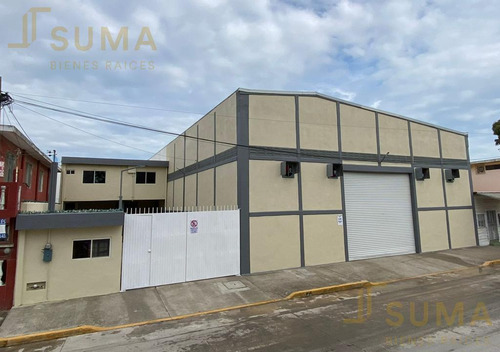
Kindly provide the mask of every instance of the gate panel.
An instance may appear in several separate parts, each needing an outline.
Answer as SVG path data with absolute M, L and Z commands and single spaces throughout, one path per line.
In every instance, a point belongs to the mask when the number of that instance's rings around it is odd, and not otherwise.
M 165 213 L 161 214 L 154 214 L 153 218 L 152 235 L 151 274 L 151 279 L 150 286 L 154 286 L 182 282 L 186 281 L 186 225 L 187 213 Z
M 150 280 L 150 272 L 151 258 L 150 254 L 151 244 L 152 215 L 133 215 L 125 214 L 124 225 L 123 245 L 122 266 L 122 290 L 144 287 L 149 286 Z
M 239 210 L 232 211 L 200 212 L 188 213 L 187 220 L 187 256 L 186 279 L 188 281 L 217 277 L 236 275 L 240 273 L 239 229 Z M 193 220 L 197 222 L 196 230 L 192 225 Z

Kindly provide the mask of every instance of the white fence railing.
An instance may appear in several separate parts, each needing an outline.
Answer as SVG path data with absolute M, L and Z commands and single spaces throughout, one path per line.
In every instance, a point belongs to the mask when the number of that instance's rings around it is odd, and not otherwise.
M 125 209 L 125 214 L 145 214 L 166 213 L 189 212 L 219 211 L 239 210 L 237 205 L 225 205 L 223 206 L 188 206 L 184 207 L 180 206 L 174 207 L 156 207 L 134 208 L 129 208 Z

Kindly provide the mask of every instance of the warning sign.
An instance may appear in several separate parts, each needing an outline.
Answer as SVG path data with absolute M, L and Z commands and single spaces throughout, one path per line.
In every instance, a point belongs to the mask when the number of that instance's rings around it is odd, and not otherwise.
M 338 226 L 343 226 L 343 215 L 339 215 L 338 214 L 337 219 Z
M 6 240 L 7 238 L 6 221 L 6 219 L 0 219 L 0 240 Z
M 198 233 L 198 221 L 194 219 L 190 221 L 190 231 L 192 234 L 197 233 Z

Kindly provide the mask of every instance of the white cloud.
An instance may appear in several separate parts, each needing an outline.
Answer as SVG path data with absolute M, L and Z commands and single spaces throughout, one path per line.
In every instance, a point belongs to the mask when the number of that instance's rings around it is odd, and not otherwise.
M 479 1 L 470 5 L 449 1 L 432 2 L 396 0 L 376 3 L 369 1 L 244 1 L 154 1 L 143 3 L 128 1 L 51 1 L 52 12 L 39 14 L 39 39 L 28 49 L 7 49 L 7 44 L 21 40 L 21 17 L 30 7 L 45 5 L 24 0 L 8 7 L 0 5 L 4 18 L 0 25 L 4 40 L 0 47 L 0 71 L 3 75 L 4 90 L 90 101 L 106 101 L 119 104 L 148 106 L 199 113 L 206 112 L 238 87 L 262 89 L 311 90 L 376 107 L 384 101 L 384 109 L 458 130 L 469 131 L 472 158 L 498 156 L 492 135 L 473 134 L 491 128 L 491 123 L 499 118 L 500 65 L 499 22 L 500 10 L 495 1 Z M 81 133 L 17 108 L 16 114 L 43 151 L 57 144 L 61 154 L 130 157 L 147 157 L 146 153 L 126 149 Z M 33 97 L 56 104 L 136 123 L 181 132 L 200 115 L 103 105 Z M 45 111 L 41 112 L 120 142 L 155 152 L 172 137 L 124 129 Z M 155 70 L 50 70 L 50 61 L 86 61 L 154 61 Z M 123 26 L 129 26 L 129 51 L 100 51 L 100 26 L 118 29 Z M 75 50 L 73 43 L 75 25 L 85 32 L 90 25 L 94 28 L 94 47 L 87 52 Z M 51 50 L 50 29 L 57 25 L 68 27 L 69 49 L 62 52 Z M 138 51 L 132 50 L 142 26 L 149 26 L 158 49 L 154 52 L 145 47 Z

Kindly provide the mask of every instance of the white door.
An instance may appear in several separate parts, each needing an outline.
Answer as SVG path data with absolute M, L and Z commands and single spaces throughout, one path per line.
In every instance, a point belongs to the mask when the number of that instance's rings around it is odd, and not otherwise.
M 354 173 L 345 172 L 344 177 L 348 252 L 350 261 L 375 257 L 415 253 L 415 244 L 409 174 Z
M 129 289 L 144 287 L 149 286 L 150 281 L 151 255 L 151 247 L 152 215 L 130 215 L 126 214 L 124 221 L 123 246 L 122 263 L 122 288 Z

